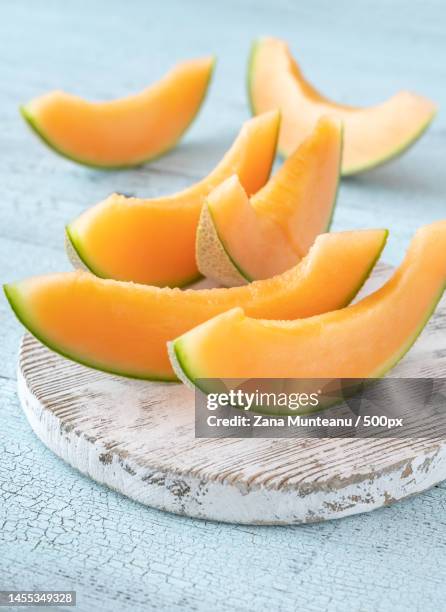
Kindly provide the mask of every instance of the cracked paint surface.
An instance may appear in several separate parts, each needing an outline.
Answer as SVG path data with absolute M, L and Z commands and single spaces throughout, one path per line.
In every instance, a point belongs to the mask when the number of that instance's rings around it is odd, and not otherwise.
M 2 379 L 0 386 L 1 407 L 0 472 L 1 583 L 8 588 L 76 588 L 80 610 L 218 610 L 252 610 L 265 609 L 288 610 L 345 610 L 345 600 L 359 602 L 363 610 L 415 610 L 418 604 L 425 610 L 438 610 L 446 571 L 446 522 L 441 518 L 446 512 L 446 485 L 439 486 L 418 497 L 372 513 L 323 524 L 294 527 L 261 527 L 228 525 L 182 518 L 146 508 L 92 482 L 59 460 L 35 438 L 17 404 L 14 381 Z

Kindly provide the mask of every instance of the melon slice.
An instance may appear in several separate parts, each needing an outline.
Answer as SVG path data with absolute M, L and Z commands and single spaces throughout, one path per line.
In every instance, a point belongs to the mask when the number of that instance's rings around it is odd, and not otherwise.
M 174 366 L 179 377 L 196 384 L 199 379 L 304 378 L 358 378 L 381 377 L 397 363 L 410 348 L 428 320 L 444 291 L 446 282 L 446 220 L 421 228 L 416 234 L 400 267 L 383 287 L 356 304 L 343 309 L 296 321 L 255 320 L 246 315 L 241 308 L 237 308 L 208 321 L 174 341 L 170 347 Z
M 289 318 L 302 317 L 344 306 L 354 297 L 367 276 L 383 247 L 386 237 L 386 230 L 365 230 L 335 234 L 324 234 L 318 238 L 306 258 L 293 269 L 274 278 L 231 289 L 185 290 L 154 287 L 98 278 L 87 272 L 79 271 L 36 277 L 14 284 L 5 286 L 5 292 L 16 315 L 29 331 L 50 348 L 72 359 L 93 367 L 118 374 L 141 378 L 171 380 L 175 378 L 168 356 L 166 343 L 188 330 L 212 317 L 240 305 L 253 317 Z
M 257 279 L 269 278 L 294 266 L 307 252 L 317 235 L 328 231 L 336 200 L 342 150 L 342 126 L 337 120 L 325 117 L 319 120 L 313 132 L 287 160 L 276 174 L 262 189 L 249 199 L 237 178 L 232 176 L 210 193 L 202 210 L 197 236 L 197 263 L 201 273 L 228 286 L 239 285 Z
M 155 199 L 128 198 L 122 195 L 114 194 L 88 210 L 67 226 L 67 234 L 70 245 L 69 256 L 74 251 L 77 257 L 71 258 L 76 268 L 80 260 L 86 268 L 98 276 L 160 286 L 183 286 L 197 280 L 200 275 L 196 264 L 195 253 L 196 231 L 204 198 L 216 186 L 232 174 L 237 173 L 241 183 L 249 194 L 256 192 L 268 179 L 275 155 L 280 116 L 277 111 L 271 111 L 245 123 L 233 145 L 213 171 L 205 178 L 187 189 L 172 195 Z
M 20 109 L 24 118 L 40 138 L 56 152 L 78 163 L 101 168 L 116 168 L 138 165 L 158 157 L 175 146 L 196 116 L 205 97 L 211 78 L 215 61 L 213 56 L 179 63 L 159 81 L 138 94 L 108 102 L 93 103 L 60 91 L 55 91 L 34 99 Z
M 401 91 L 383 103 L 370 108 L 357 108 L 337 104 L 324 97 L 307 82 L 284 41 L 272 38 L 266 38 L 254 44 L 250 58 L 248 87 L 251 105 L 254 114 L 261 113 L 274 108 L 279 108 L 282 113 L 282 123 L 279 141 L 279 151 L 286 156 L 290 155 L 300 143 L 311 131 L 316 121 L 321 115 L 331 113 L 342 120 L 344 127 L 344 143 L 342 167 L 342 175 L 354 174 L 381 164 L 402 153 L 418 139 L 431 123 L 436 111 L 435 105 L 428 99 L 413 93 Z

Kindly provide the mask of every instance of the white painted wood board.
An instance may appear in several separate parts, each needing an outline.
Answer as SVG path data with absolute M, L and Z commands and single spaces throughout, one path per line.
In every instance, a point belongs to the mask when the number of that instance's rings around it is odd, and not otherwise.
M 67 462 L 92 478 L 146 505 L 193 517 L 246 524 L 291 524 L 321 521 L 372 510 L 422 491 L 446 478 L 446 432 L 429 432 L 425 438 L 356 439 L 348 438 L 312 439 L 196 439 L 194 433 L 194 393 L 184 385 L 133 380 L 96 371 L 61 357 L 27 334 L 23 341 L 19 358 L 18 381 L 20 401 L 33 430 L 46 445 Z M 397 367 L 391 375 L 410 377 L 439 377 L 446 372 L 444 350 L 446 312 L 444 299 L 424 332 L 405 359 Z M 380 265 L 362 293 L 366 293 L 387 278 L 390 268 Z

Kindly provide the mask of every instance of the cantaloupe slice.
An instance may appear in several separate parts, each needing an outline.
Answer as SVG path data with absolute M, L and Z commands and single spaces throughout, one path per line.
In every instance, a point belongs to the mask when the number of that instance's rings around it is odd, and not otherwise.
M 310 133 L 319 116 L 329 113 L 333 114 L 342 120 L 344 127 L 344 144 L 342 168 L 342 175 L 354 174 L 381 164 L 402 153 L 418 139 L 430 124 L 436 112 L 436 106 L 428 99 L 413 93 L 401 91 L 385 102 L 374 107 L 364 108 L 351 107 L 337 104 L 324 97 L 306 81 L 297 64 L 292 57 L 285 42 L 272 38 L 266 38 L 254 44 L 249 64 L 248 87 L 252 110 L 255 114 L 279 107 L 283 115 L 279 143 L 279 151 L 286 156 L 290 155 L 304 138 Z
M 313 132 L 285 162 L 272 179 L 250 199 L 235 176 L 228 179 L 209 194 L 202 209 L 197 235 L 197 263 L 201 273 L 225 285 L 233 286 L 279 274 L 295 265 L 307 252 L 317 235 L 329 229 L 336 200 L 342 151 L 342 128 L 339 121 L 324 116 L 318 122 Z
M 419 229 L 409 248 L 404 262 L 384 286 L 356 304 L 343 309 L 296 321 L 255 320 L 246 315 L 241 308 L 237 308 L 208 321 L 174 341 L 171 346 L 171 353 L 175 369 L 179 377 L 196 384 L 200 379 L 291 378 L 358 378 L 381 377 L 400 360 L 414 342 L 428 320 L 444 291 L 446 282 L 446 220 Z
M 206 195 L 226 178 L 236 173 L 247 192 L 252 195 L 268 181 L 275 154 L 280 118 L 278 111 L 273 111 L 246 122 L 235 142 L 214 170 L 205 178 L 187 189 L 169 196 L 153 199 L 130 198 L 115 194 L 86 211 L 67 226 L 68 240 L 77 257 L 71 259 L 76 267 L 78 259 L 97 276 L 160 286 L 184 286 L 199 278 L 195 255 L 196 231 L 203 202 Z
M 383 247 L 386 237 L 386 230 L 366 230 L 353 232 L 326 234 L 319 237 L 305 259 L 293 269 L 277 277 L 241 287 L 228 289 L 187 290 L 160 288 L 98 278 L 88 272 L 80 271 L 36 277 L 18 283 L 5 286 L 5 292 L 16 315 L 30 332 L 52 349 L 76 361 L 107 371 L 139 378 L 171 380 L 175 379 L 167 354 L 167 342 L 202 322 L 237 305 L 242 306 L 249 315 L 256 317 L 287 318 L 303 317 L 344 306 L 352 299 L 364 281 Z
M 58 153 L 76 162 L 95 167 L 112 168 L 138 165 L 159 156 L 172 148 L 185 132 L 197 114 L 205 97 L 214 67 L 214 58 L 208 57 L 179 63 L 159 81 L 138 94 L 108 102 L 94 103 L 60 91 L 54 91 L 32 100 L 21 108 L 21 113 L 30 126 L 45 143 Z

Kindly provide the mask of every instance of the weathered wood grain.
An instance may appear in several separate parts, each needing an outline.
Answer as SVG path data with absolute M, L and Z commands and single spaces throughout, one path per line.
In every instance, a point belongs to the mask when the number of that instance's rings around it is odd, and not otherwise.
M 194 435 L 195 416 L 193 391 L 183 385 L 132 380 L 99 372 L 75 363 L 51 352 L 28 334 L 23 341 L 20 353 L 18 375 L 19 396 L 30 425 L 42 441 L 67 462 L 95 480 L 149 506 L 193 517 L 249 524 L 292 524 L 322 521 L 376 509 L 424 490 L 446 478 L 446 429 L 440 429 L 433 421 L 423 424 L 423 414 L 418 415 L 424 437 L 380 439 L 197 439 Z M 446 300 L 444 300 L 409 354 L 392 372 L 393 376 L 422 377 L 446 375 L 444 340 L 446 329 Z M 381 264 L 361 292 L 366 294 L 388 277 L 390 270 Z

